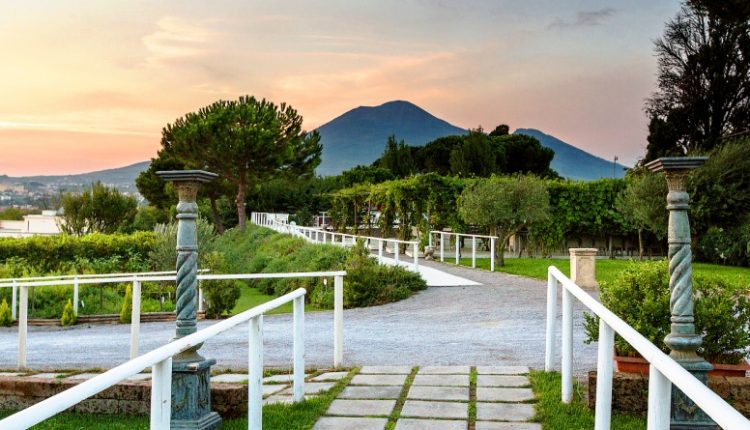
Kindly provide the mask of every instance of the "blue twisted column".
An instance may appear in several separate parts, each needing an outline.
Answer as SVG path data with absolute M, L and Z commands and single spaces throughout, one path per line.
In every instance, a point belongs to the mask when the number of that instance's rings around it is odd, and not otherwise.
M 688 214 L 689 198 L 686 188 L 687 177 L 690 170 L 700 166 L 706 161 L 706 157 L 666 157 L 653 161 L 645 166 L 656 172 L 663 171 L 668 184 L 667 207 L 669 211 L 668 238 L 669 256 L 671 330 L 664 340 L 670 351 L 670 356 L 705 384 L 707 380 L 707 373 L 714 368 L 696 353 L 702 342 L 702 337 L 695 333 L 693 292 L 692 285 L 692 257 L 690 227 Z M 675 430 L 700 429 L 719 429 L 714 422 L 683 393 L 673 385 L 670 429 Z
M 165 171 L 156 174 L 163 179 L 174 182 L 179 198 L 177 209 L 178 229 L 177 233 L 176 296 L 176 339 L 195 333 L 197 329 L 198 290 L 197 269 L 198 246 L 196 224 L 198 213 L 197 194 L 200 183 L 214 179 L 217 175 L 201 171 Z M 217 413 L 211 411 L 210 368 L 217 361 L 203 358 L 197 351 L 203 345 L 199 344 L 173 357 L 171 429 L 210 430 L 218 428 L 221 424 L 221 419 Z

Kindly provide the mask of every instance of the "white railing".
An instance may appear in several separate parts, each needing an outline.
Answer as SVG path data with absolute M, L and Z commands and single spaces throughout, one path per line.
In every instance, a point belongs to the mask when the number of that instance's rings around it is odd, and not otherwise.
M 17 321 L 18 295 L 18 282 L 34 281 L 41 280 L 73 280 L 73 296 L 72 300 L 74 313 L 78 316 L 79 310 L 79 288 L 80 284 L 79 279 L 107 278 L 122 277 L 125 282 L 134 276 L 143 275 L 159 275 L 176 274 L 176 271 L 159 271 L 155 272 L 130 272 L 126 273 L 92 274 L 60 275 L 54 275 L 35 277 L 0 278 L 0 288 L 11 287 L 11 306 L 12 320 Z M 199 311 L 203 311 L 202 289 L 199 289 Z M 209 269 L 199 269 L 199 273 L 209 272 Z
M 477 243 L 477 239 L 489 239 L 490 243 L 490 270 L 494 272 L 495 270 L 495 243 L 499 238 L 495 236 L 459 233 L 440 231 L 429 231 L 429 246 L 433 247 L 433 235 L 440 235 L 440 261 L 445 262 L 445 244 L 446 236 L 449 241 L 451 236 L 455 236 L 455 264 L 460 265 L 460 237 L 466 237 L 471 238 L 471 248 L 472 268 L 476 268 Z
M 553 266 L 549 266 L 548 274 L 545 371 L 551 371 L 556 354 L 557 294 L 558 284 L 562 286 L 562 352 L 561 363 L 562 385 L 562 401 L 569 404 L 573 398 L 573 297 L 575 297 L 599 318 L 599 329 L 596 395 L 595 430 L 610 430 L 611 418 L 614 338 L 616 332 L 640 353 L 650 364 L 647 430 L 666 430 L 670 428 L 671 387 L 673 383 L 722 428 L 728 430 L 750 429 L 750 421 L 676 362 L 621 319 L 583 290 Z
M 368 249 L 373 249 L 371 244 L 378 243 L 378 262 L 382 264 L 385 249 L 390 245 L 396 262 L 400 263 L 400 246 L 404 245 L 412 250 L 412 262 L 411 267 L 413 271 L 417 272 L 419 268 L 419 242 L 387 238 L 332 232 L 320 228 L 300 226 L 280 221 L 272 214 L 253 212 L 250 219 L 254 224 L 268 228 L 278 232 L 292 235 L 303 238 L 312 243 L 337 245 L 347 247 L 355 246 L 358 240 L 364 241 Z
M 150 367 L 152 371 L 150 429 L 155 430 L 170 430 L 171 407 L 172 357 L 203 343 L 207 340 L 240 324 L 248 322 L 249 336 L 248 381 L 248 430 L 258 430 L 262 429 L 263 327 L 263 314 L 288 302 L 293 302 L 293 402 L 300 402 L 304 396 L 304 298 L 306 291 L 301 288 L 292 292 L 222 321 L 188 336 L 181 338 L 125 363 L 8 417 L 0 421 L 0 427 L 4 430 L 20 430 L 29 428 Z
M 132 282 L 132 303 L 130 349 L 130 359 L 137 357 L 140 333 L 141 282 L 176 282 L 175 272 L 154 272 L 136 274 L 125 276 L 117 276 L 97 275 L 103 277 L 77 277 L 73 279 L 61 279 L 57 278 L 7 283 L 1 283 L 0 287 L 13 287 L 19 289 L 18 332 L 18 347 L 17 368 L 22 369 L 27 368 L 28 310 L 28 287 L 74 285 L 77 291 L 78 286 L 84 284 L 98 284 Z M 199 273 L 197 281 L 212 280 L 224 280 L 233 279 L 238 280 L 288 278 L 321 278 L 334 277 L 334 366 L 339 367 L 343 361 L 343 277 L 347 275 L 345 271 L 328 271 L 326 272 L 279 273 L 233 274 L 209 274 Z M 199 303 L 202 303 L 202 293 L 199 289 Z

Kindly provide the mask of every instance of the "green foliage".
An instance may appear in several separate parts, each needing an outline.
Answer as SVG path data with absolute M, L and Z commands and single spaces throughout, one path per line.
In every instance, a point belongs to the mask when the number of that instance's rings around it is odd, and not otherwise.
M 135 231 L 153 231 L 157 224 L 163 224 L 169 222 L 169 215 L 168 211 L 160 209 L 154 206 L 143 206 L 139 207 L 132 224 L 130 230 Z
M 154 238 L 152 245 L 148 253 L 150 264 L 156 271 L 168 271 L 175 270 L 176 266 L 176 253 L 178 224 L 174 222 L 169 224 L 160 224 L 155 227 Z M 196 231 L 198 239 L 199 259 L 198 264 L 199 268 L 204 268 L 206 265 L 204 258 L 217 249 L 215 243 L 217 236 L 214 226 L 203 218 L 199 217 L 196 221 Z
M 600 282 L 600 302 L 663 351 L 668 353 L 668 348 L 664 342 L 664 338 L 670 331 L 670 297 L 668 263 L 663 261 L 631 263 L 614 282 Z M 739 288 L 719 278 L 696 277 L 693 283 L 696 298 L 695 303 L 695 322 L 696 332 L 703 337 L 703 344 L 700 351 L 707 360 L 725 363 L 737 363 L 745 354 L 745 350 L 750 344 L 750 304 L 747 297 L 747 288 Z M 598 320 L 587 313 L 585 326 L 589 342 L 598 339 Z M 635 355 L 636 351 L 624 340 L 618 337 L 615 342 L 618 355 Z
M 389 170 L 395 177 L 405 177 L 417 172 L 417 167 L 412 156 L 413 149 L 402 140 L 397 142 L 395 136 L 391 135 L 387 141 L 385 149 L 382 155 L 374 164 L 374 166 Z
M 13 321 L 12 318 L 12 312 L 8 303 L 4 297 L 0 303 L 0 326 L 9 327 L 11 326 Z
M 132 285 L 128 285 L 126 288 L 125 294 L 120 313 L 120 322 L 125 324 L 131 322 L 132 318 L 132 310 L 133 312 L 132 301 L 133 298 L 132 293 Z
M 231 312 L 240 296 L 241 292 L 242 282 L 235 280 L 210 280 L 200 282 L 206 304 L 205 310 L 207 318 L 216 318 Z M 210 269 L 212 274 L 226 273 L 227 265 L 223 254 L 217 251 L 204 253 L 203 258 L 203 265 L 200 267 Z
M 73 304 L 71 300 L 69 299 L 66 304 L 63 310 L 60 320 L 60 325 L 64 327 L 67 326 L 74 325 L 77 320 L 77 315 L 75 314 Z
M 275 176 L 300 177 L 310 177 L 320 162 L 321 147 L 317 131 L 309 133 L 302 130 L 302 117 L 291 107 L 284 103 L 277 105 L 264 99 L 260 100 L 250 96 L 245 96 L 233 101 L 218 101 L 174 121 L 163 129 L 161 142 L 164 151 L 189 166 L 198 166 L 220 174 L 222 178 L 234 185 L 240 229 L 245 230 L 246 213 L 245 202 L 248 191 Z
M 35 236 L 27 238 L 0 238 L 0 263 L 7 262 L 14 258 L 18 261 L 23 260 L 24 264 L 37 270 L 42 273 L 48 273 L 61 270 L 66 270 L 71 266 L 76 266 L 76 262 L 107 261 L 123 269 L 140 265 L 148 255 L 155 243 L 155 234 L 148 232 L 138 232 L 129 235 L 121 234 L 104 234 L 96 233 L 83 236 L 60 235 L 48 236 Z
M 304 180 L 285 178 L 278 178 L 265 181 L 258 187 L 251 191 L 247 200 L 247 207 L 258 208 L 268 212 L 290 213 L 296 220 L 305 220 L 304 225 L 310 225 L 311 217 L 321 212 L 330 210 L 330 201 L 329 194 L 341 188 L 341 177 L 327 177 L 321 178 L 317 177 Z M 376 169 L 386 171 L 382 169 Z
M 342 184 L 346 187 L 350 187 L 359 184 L 367 183 L 374 184 L 395 179 L 395 177 L 391 170 L 386 168 L 371 166 L 361 166 L 361 165 L 352 168 L 341 173 Z
M 110 234 L 120 231 L 126 228 L 132 223 L 136 213 L 137 203 L 134 197 L 122 195 L 115 187 L 106 187 L 98 181 L 79 194 L 67 193 L 62 195 L 61 204 L 63 210 L 62 221 L 60 227 L 63 232 L 74 235 L 82 235 L 96 232 Z
M 23 216 L 29 213 L 28 211 L 22 210 L 18 208 L 12 207 L 7 208 L 7 209 L 0 211 L 0 220 L 23 220 Z
M 617 210 L 625 223 L 636 229 L 646 230 L 651 232 L 660 240 L 666 237 L 668 217 L 666 206 L 667 185 L 663 174 L 657 174 L 644 171 L 640 171 L 626 177 L 626 189 L 617 196 L 615 203 Z
M 750 244 L 750 221 L 741 225 L 727 229 L 719 227 L 710 227 L 708 231 L 701 236 L 696 249 L 696 258 L 701 261 L 719 264 L 726 264 L 736 266 L 750 266 L 750 251 L 748 247 Z
M 547 219 L 549 210 L 549 195 L 544 181 L 532 176 L 522 176 L 510 178 L 494 176 L 490 178 L 477 179 L 468 184 L 461 194 L 458 200 L 458 214 L 468 224 L 483 226 L 488 229 L 490 234 L 498 236 L 500 249 L 498 253 L 498 263 L 501 267 L 504 263 L 503 252 L 505 244 L 510 236 L 516 233 L 529 224 Z

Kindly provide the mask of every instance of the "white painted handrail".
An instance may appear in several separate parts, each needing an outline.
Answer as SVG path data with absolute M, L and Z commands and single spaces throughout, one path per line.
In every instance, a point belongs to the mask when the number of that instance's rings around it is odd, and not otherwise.
M 75 291 L 74 295 L 77 302 L 78 286 L 82 284 L 95 284 L 132 282 L 132 310 L 131 319 L 130 358 L 135 358 L 138 354 L 138 346 L 140 334 L 140 320 L 141 288 L 142 282 L 176 282 L 175 272 L 166 272 L 172 275 L 165 275 L 160 272 L 152 272 L 125 277 L 110 277 L 106 274 L 99 278 L 43 280 L 8 283 L 20 291 L 18 307 L 18 350 L 17 367 L 24 370 L 27 366 L 28 310 L 28 287 L 74 285 Z M 201 273 L 197 276 L 199 281 L 210 280 L 233 280 L 296 278 L 328 278 L 333 277 L 335 285 L 341 284 L 341 288 L 334 288 L 334 367 L 340 367 L 343 362 L 343 279 L 346 275 L 346 271 L 323 271 L 319 272 L 263 273 L 239 274 L 213 274 Z M 203 295 L 199 288 L 199 298 Z
M 572 363 L 573 297 L 577 299 L 598 317 L 600 326 L 599 339 L 595 430 L 610 430 L 614 343 L 614 334 L 618 334 L 637 350 L 650 364 L 647 430 L 668 430 L 670 425 L 671 385 L 675 385 L 720 426 L 727 430 L 750 429 L 750 421 L 648 340 L 564 275 L 554 265 L 548 268 L 548 283 L 545 370 L 551 372 L 556 353 L 555 349 L 557 286 L 562 285 L 562 401 L 569 404 L 573 397 Z
M 304 390 L 304 298 L 306 291 L 301 288 L 292 292 L 210 326 L 186 337 L 181 338 L 125 363 L 8 417 L 0 421 L 0 428 L 7 430 L 20 430 L 29 428 L 132 376 L 152 366 L 151 429 L 170 429 L 171 393 L 171 364 L 173 356 L 203 343 L 207 340 L 245 322 L 249 322 L 249 337 L 250 341 L 249 356 L 249 366 L 248 429 L 262 429 L 262 316 L 271 310 L 289 302 L 294 301 L 294 350 L 293 401 L 301 401 Z
M 279 221 L 280 217 L 276 214 L 257 212 L 253 212 L 250 219 L 254 224 L 268 228 L 281 233 L 290 234 L 304 239 L 312 243 L 330 244 L 344 246 L 354 246 L 360 240 L 364 241 L 368 247 L 374 242 L 378 242 L 378 262 L 383 262 L 383 247 L 391 244 L 396 262 L 400 262 L 400 254 L 399 245 L 405 245 L 412 250 L 413 256 L 413 261 L 411 265 L 412 270 L 417 272 L 419 268 L 419 242 L 417 241 L 394 239 L 396 238 L 385 238 L 361 235 L 333 232 L 318 228 L 294 225 L 283 221 Z
M 440 261 L 445 262 L 445 244 L 446 236 L 449 241 L 451 236 L 455 236 L 455 263 L 456 265 L 460 264 L 460 238 L 463 237 L 471 238 L 472 268 L 476 268 L 477 239 L 489 239 L 490 243 L 490 270 L 494 272 L 495 270 L 495 245 L 497 240 L 500 240 L 497 236 L 474 234 L 459 233 L 442 231 L 429 231 L 429 246 L 433 247 L 433 235 L 440 235 Z

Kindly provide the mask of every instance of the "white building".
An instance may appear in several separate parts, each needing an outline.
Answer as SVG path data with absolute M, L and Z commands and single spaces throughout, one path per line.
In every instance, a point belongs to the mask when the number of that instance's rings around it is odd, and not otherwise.
M 57 216 L 57 212 L 53 210 L 46 210 L 39 214 L 25 215 L 22 220 L 0 220 L 0 237 L 27 237 L 37 235 L 51 235 L 60 233 L 59 223 L 61 222 L 61 217 Z

